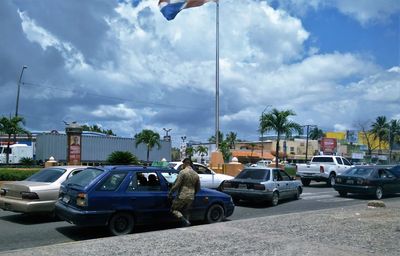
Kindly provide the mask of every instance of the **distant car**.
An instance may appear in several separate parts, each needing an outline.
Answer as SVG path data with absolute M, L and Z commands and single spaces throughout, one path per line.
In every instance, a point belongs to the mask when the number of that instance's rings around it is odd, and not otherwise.
M 199 175 L 201 184 L 201 187 L 215 189 L 220 189 L 220 186 L 224 180 L 230 180 L 234 178 L 233 176 L 222 174 L 217 173 L 204 165 L 197 163 L 193 163 L 194 169 Z M 169 166 L 179 171 L 181 170 L 183 162 L 170 162 Z
M 56 167 L 45 168 L 41 170 L 33 175 L 22 181 L 16 181 L 6 182 L 1 185 L 0 192 L 0 208 L 6 211 L 10 211 L 24 213 L 53 213 L 55 208 L 55 203 L 58 198 L 60 186 L 66 179 L 86 168 L 83 166 L 54 166 Z
M 130 166 L 110 166 L 101 168 L 91 167 L 72 177 L 62 184 L 59 199 L 56 205 L 56 212 L 58 217 L 78 226 L 106 226 L 113 235 L 121 235 L 131 233 L 136 225 L 154 224 L 160 222 L 176 221 L 170 210 L 171 202 L 168 198 L 168 190 L 177 177 L 179 171 L 169 168 Z M 199 220 L 209 223 L 218 222 L 233 214 L 234 205 L 230 196 L 214 190 L 204 188 L 197 193 L 190 212 L 190 221 Z
M 255 202 L 269 201 L 273 206 L 277 205 L 280 199 L 289 198 L 299 199 L 300 195 L 303 191 L 301 182 L 290 177 L 286 172 L 280 169 L 259 166 L 255 167 L 248 167 L 244 169 L 233 179 L 228 181 L 224 181 L 221 187 L 221 191 L 232 196 L 234 202 L 238 202 L 240 200 L 249 200 Z
M 400 193 L 400 173 L 385 167 L 379 166 L 356 166 L 347 170 L 347 171 L 336 177 L 336 182 L 333 187 L 338 192 L 340 196 L 345 197 L 348 193 L 352 193 L 369 195 L 373 195 L 377 199 L 381 199 L 384 195 L 391 194 Z

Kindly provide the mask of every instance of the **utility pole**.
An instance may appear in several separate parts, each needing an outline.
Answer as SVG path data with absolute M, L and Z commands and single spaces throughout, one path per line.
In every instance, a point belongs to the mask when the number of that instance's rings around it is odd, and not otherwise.
M 17 93 L 16 104 L 15 117 L 19 116 L 18 115 L 19 102 L 20 88 L 22 78 L 24 70 L 27 69 L 27 66 L 24 65 L 22 68 L 19 78 L 17 85 Z
M 19 103 L 20 87 L 23 74 L 24 71 L 27 67 L 25 64 L 22 68 L 17 85 L 17 91 L 16 104 L 15 117 L 19 116 L 18 115 Z M 14 144 L 16 144 L 17 140 L 17 135 L 18 134 L 14 133 Z
M 264 130 L 262 126 L 262 124 L 260 128 L 261 136 L 261 159 L 263 159 L 263 155 L 264 147 L 263 138 Z M 263 117 L 266 110 L 270 107 L 272 107 L 271 105 L 267 105 L 263 111 L 262 110 L 261 119 L 262 121 L 262 117 Z

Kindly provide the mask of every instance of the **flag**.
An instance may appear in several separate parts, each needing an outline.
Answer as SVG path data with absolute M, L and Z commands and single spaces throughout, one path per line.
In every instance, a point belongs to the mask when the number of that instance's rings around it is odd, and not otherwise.
M 189 8 L 200 6 L 206 3 L 206 2 L 217 1 L 215 0 L 160 0 L 158 4 L 161 12 L 163 15 L 167 20 L 171 20 L 175 18 L 175 17 L 180 11 L 184 9 Z

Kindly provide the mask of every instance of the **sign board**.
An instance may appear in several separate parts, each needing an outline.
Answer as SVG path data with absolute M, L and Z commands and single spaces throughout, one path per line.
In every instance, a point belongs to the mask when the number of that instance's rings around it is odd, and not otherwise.
M 322 150 L 324 154 L 331 154 L 335 152 L 337 147 L 337 140 L 334 138 L 322 138 L 321 141 L 321 150 Z

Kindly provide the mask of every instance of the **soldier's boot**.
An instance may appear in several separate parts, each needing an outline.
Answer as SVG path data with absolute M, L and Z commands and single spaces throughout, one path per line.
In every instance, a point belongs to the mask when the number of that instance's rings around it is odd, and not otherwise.
M 191 225 L 191 223 L 186 218 L 182 216 L 181 218 L 181 222 L 183 227 L 187 227 Z

